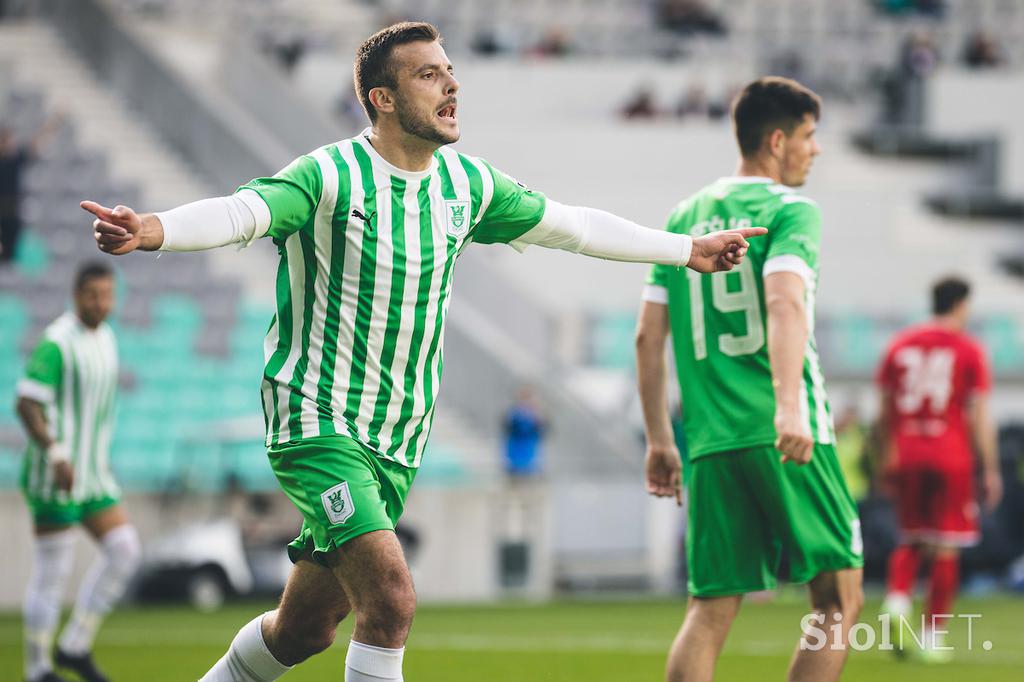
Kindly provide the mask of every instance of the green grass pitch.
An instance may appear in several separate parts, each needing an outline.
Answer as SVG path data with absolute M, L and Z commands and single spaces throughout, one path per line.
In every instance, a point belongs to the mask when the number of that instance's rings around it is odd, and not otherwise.
M 662 680 L 665 653 L 684 614 L 682 599 L 614 601 L 564 601 L 543 605 L 506 604 L 489 606 L 421 606 L 406 652 L 405 677 L 414 682 L 519 682 L 526 680 L 609 682 Z M 196 680 L 223 652 L 239 627 L 270 604 L 241 602 L 210 615 L 175 607 L 121 609 L 108 620 L 97 643 L 97 658 L 118 681 L 145 680 L 149 682 Z M 843 680 L 851 681 L 899 680 L 907 682 L 953 679 L 987 682 L 1024 680 L 1024 598 L 1015 595 L 984 599 L 960 599 L 957 612 L 982 614 L 974 623 L 973 650 L 966 651 L 966 620 L 951 625 L 951 643 L 957 647 L 955 662 L 939 667 L 895 660 L 891 653 L 876 651 L 852 652 Z M 745 603 L 718 667 L 717 680 L 782 680 L 805 610 L 799 592 L 787 591 L 770 603 Z M 308 661 L 284 678 L 291 681 L 342 680 L 343 657 L 351 623 L 344 623 L 334 648 Z M 0 614 L 0 680 L 20 680 L 20 623 L 18 613 Z M 874 624 L 879 602 L 869 600 L 862 619 Z M 993 643 L 989 652 L 981 648 L 985 639 Z

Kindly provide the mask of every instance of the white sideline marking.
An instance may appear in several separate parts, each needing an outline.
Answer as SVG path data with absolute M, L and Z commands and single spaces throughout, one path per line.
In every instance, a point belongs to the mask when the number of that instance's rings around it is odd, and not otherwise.
M 546 652 L 569 653 L 599 651 L 665 655 L 671 642 L 671 638 L 661 639 L 609 635 L 577 636 L 537 636 L 521 635 L 505 636 L 466 634 L 423 634 L 413 634 L 407 647 L 413 650 L 529 652 Z M 187 647 L 208 646 L 221 640 L 226 646 L 232 634 L 223 629 L 194 629 L 156 633 L 142 630 L 107 628 L 100 632 L 100 644 L 127 647 Z M 788 656 L 792 648 L 788 643 L 749 640 L 728 645 L 726 654 L 759 657 Z M 975 652 L 962 652 L 958 657 L 958 662 L 995 663 L 1020 663 L 1021 654 L 1007 649 L 997 652 L 986 652 L 977 647 Z M 0 632 L 0 646 L 18 646 L 22 643 L 19 630 L 13 629 L 8 632 Z M 333 647 L 345 648 L 347 644 L 344 638 L 338 638 Z

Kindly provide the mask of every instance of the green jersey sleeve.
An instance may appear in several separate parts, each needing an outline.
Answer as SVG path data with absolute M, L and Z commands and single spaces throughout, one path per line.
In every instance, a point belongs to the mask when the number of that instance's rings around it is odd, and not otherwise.
M 237 191 L 251 190 L 260 195 L 270 209 L 271 223 L 267 235 L 273 238 L 284 238 L 299 230 L 312 220 L 320 199 L 323 181 L 318 162 L 311 155 L 305 155 L 296 159 L 272 177 L 255 179 L 239 187 Z
M 543 217 L 546 205 L 545 195 L 530 190 L 507 175 L 481 160 L 492 178 L 494 188 L 491 200 L 484 214 L 474 230 L 473 240 L 480 243 L 508 243 L 517 239 L 537 225 Z
M 50 402 L 61 386 L 63 374 L 63 359 L 61 350 L 58 344 L 49 339 L 43 339 L 35 348 L 30 356 L 25 369 L 23 380 L 18 385 L 18 395 L 42 402 Z
M 818 272 L 822 219 L 819 207 L 811 201 L 800 197 L 799 200 L 786 203 L 776 217 L 767 237 L 769 243 L 766 260 L 781 256 L 793 255 L 800 258 L 814 272 Z

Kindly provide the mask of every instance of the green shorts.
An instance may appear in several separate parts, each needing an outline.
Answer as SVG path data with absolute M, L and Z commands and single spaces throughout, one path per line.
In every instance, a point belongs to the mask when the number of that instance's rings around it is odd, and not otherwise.
M 417 470 L 380 458 L 362 444 L 347 436 L 332 435 L 308 438 L 272 447 L 268 451 L 271 466 L 284 492 L 300 511 L 304 520 L 300 534 L 288 547 L 289 558 L 294 562 L 310 550 L 314 559 L 323 564 L 326 555 L 354 537 L 376 530 L 393 530 L 404 508 L 405 500 Z
M 804 584 L 822 572 L 863 566 L 861 532 L 856 506 L 846 486 L 832 445 L 816 445 L 811 462 L 802 466 L 780 463 L 780 453 L 770 445 L 702 456 L 693 461 L 687 485 L 688 501 L 687 559 L 689 592 L 696 597 L 728 596 L 775 588 L 782 555 L 788 556 L 790 581 Z
M 62 502 L 38 499 L 26 493 L 26 499 L 35 524 L 56 526 L 63 525 L 73 525 L 119 503 L 119 498 L 107 496 L 76 502 Z

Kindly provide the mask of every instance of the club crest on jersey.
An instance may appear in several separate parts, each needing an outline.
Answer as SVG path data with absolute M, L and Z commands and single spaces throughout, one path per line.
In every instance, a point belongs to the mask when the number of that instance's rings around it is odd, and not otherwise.
M 343 524 L 354 512 L 354 506 L 347 481 L 331 487 L 321 495 L 321 500 L 330 523 L 333 525 Z
M 463 237 L 468 233 L 469 225 L 469 201 L 446 201 L 445 205 L 447 224 L 447 233 L 452 236 L 457 237 Z

